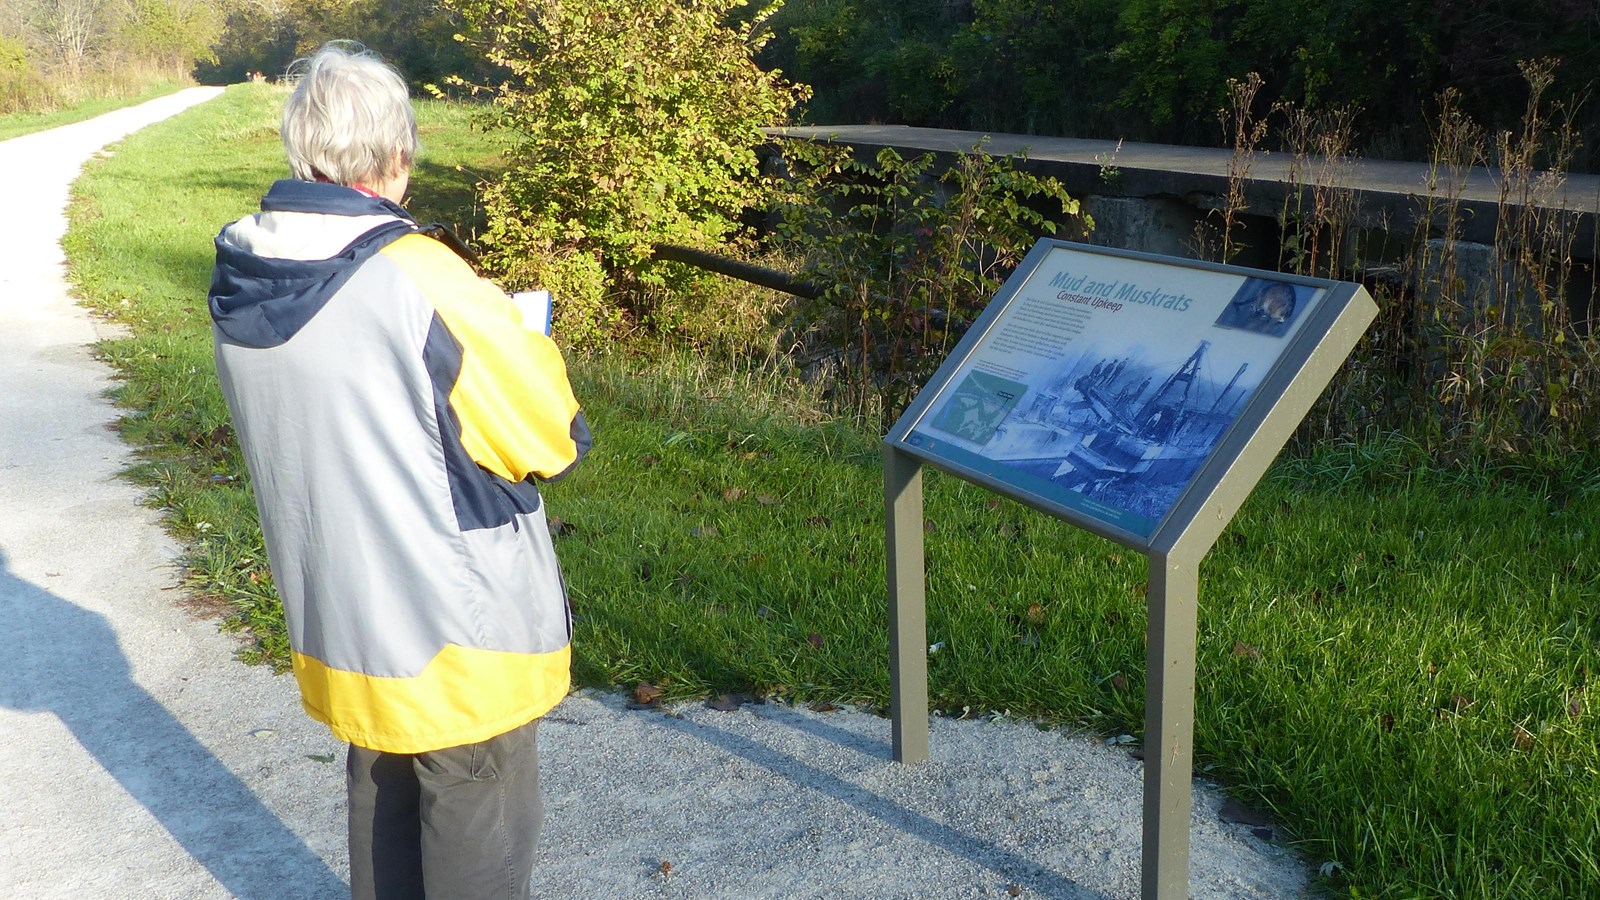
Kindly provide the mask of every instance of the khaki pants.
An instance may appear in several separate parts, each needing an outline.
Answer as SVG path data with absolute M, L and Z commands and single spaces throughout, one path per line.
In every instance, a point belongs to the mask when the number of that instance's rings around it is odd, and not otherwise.
M 411 755 L 383 753 L 351 745 L 347 760 L 352 897 L 358 900 L 396 900 L 400 898 L 504 898 L 522 900 L 529 897 L 532 868 L 543 811 L 539 789 L 535 721 L 481 743 Z

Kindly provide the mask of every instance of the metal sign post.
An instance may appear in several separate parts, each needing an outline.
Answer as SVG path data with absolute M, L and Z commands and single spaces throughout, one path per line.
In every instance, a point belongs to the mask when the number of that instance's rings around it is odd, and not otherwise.
M 887 571 L 889 594 L 892 741 L 894 758 L 902 763 L 926 761 L 929 750 L 924 542 L 921 462 L 887 444 L 884 451 L 887 536 Z
M 1150 558 L 1147 597 L 1149 616 L 1147 629 L 1142 869 L 1143 893 L 1146 898 L 1186 898 L 1192 787 L 1192 765 L 1198 593 L 1198 559 L 1191 561 L 1154 554 Z
M 1187 896 L 1200 563 L 1376 315 L 1376 305 L 1359 285 L 1043 240 L 1038 243 L 886 437 L 884 457 L 894 759 L 912 763 L 928 758 L 927 647 L 921 468 L 931 465 L 1145 554 L 1149 561 L 1142 876 L 1145 900 L 1174 900 Z

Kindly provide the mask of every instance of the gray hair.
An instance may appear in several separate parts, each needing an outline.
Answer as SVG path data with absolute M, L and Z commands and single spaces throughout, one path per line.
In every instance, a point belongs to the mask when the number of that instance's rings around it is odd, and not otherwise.
M 298 82 L 285 107 L 280 132 L 294 177 L 307 181 L 323 179 L 347 186 L 380 180 L 410 169 L 420 148 L 417 127 L 406 84 L 399 74 L 379 57 L 357 43 L 338 41 L 325 44 L 315 55 L 292 65 L 290 73 L 298 73 Z

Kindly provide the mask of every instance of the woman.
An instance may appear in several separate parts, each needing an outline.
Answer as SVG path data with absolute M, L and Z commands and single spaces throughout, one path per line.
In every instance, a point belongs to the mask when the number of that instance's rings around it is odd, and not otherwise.
M 352 895 L 359 897 L 527 897 L 541 817 L 534 738 L 537 721 L 569 690 L 570 619 L 536 481 L 564 476 L 585 452 L 590 439 L 557 349 L 544 334 L 523 328 L 512 301 L 400 208 L 419 146 L 414 114 L 401 76 L 370 53 L 334 43 L 310 58 L 284 111 L 281 134 L 294 178 L 274 183 L 257 212 L 221 230 L 210 296 L 217 369 L 255 490 L 274 580 L 284 604 L 294 668 L 306 711 L 347 742 Z

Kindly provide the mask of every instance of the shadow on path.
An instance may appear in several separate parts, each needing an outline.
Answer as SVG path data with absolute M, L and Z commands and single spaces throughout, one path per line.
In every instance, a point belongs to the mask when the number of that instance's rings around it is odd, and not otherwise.
M 0 636 L 0 708 L 54 713 L 83 747 L 229 893 L 244 900 L 348 896 L 347 885 L 234 774 L 189 732 L 165 707 L 131 679 L 130 666 L 108 621 L 12 574 L 0 550 L 0 609 L 7 624 Z
M 647 719 L 665 729 L 676 731 L 743 758 L 760 767 L 803 788 L 822 793 L 892 827 L 944 851 L 991 870 L 1038 895 L 1065 900 L 1106 900 L 1103 894 L 1090 890 L 1022 855 L 987 842 L 901 806 L 888 799 L 749 738 L 691 720 L 659 714 Z M 881 755 L 874 741 L 812 721 L 799 729 L 874 757 Z

